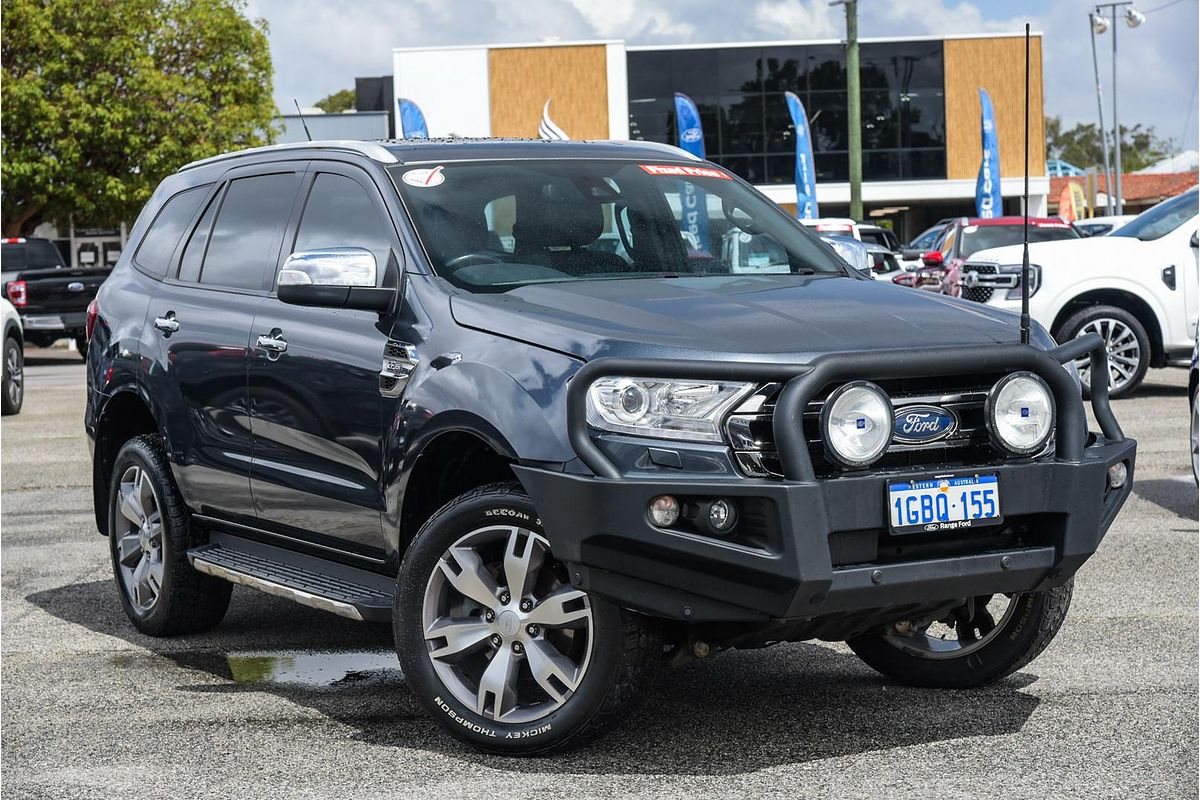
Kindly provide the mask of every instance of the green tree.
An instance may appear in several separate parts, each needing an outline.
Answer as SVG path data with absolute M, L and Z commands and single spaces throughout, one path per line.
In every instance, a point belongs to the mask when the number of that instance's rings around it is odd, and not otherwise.
M 1097 125 L 1080 123 L 1070 128 L 1065 127 L 1061 117 L 1055 116 L 1046 119 L 1047 151 L 1050 158 L 1059 158 L 1081 168 L 1096 167 L 1103 170 L 1103 145 Z M 1121 125 L 1122 159 L 1122 171 L 1129 172 L 1139 170 L 1167 157 L 1172 151 L 1172 141 L 1158 139 L 1153 128 L 1136 124 L 1132 128 Z
M 355 109 L 356 105 L 356 92 L 352 89 L 345 89 L 329 95 L 315 103 L 315 107 L 319 108 L 328 113 L 340 113 L 346 111 Z
M 2 0 L 0 101 L 3 111 L 0 213 L 5 236 L 24 234 L 44 220 L 102 223 L 132 218 L 163 177 L 189 161 L 233 149 L 269 143 L 273 135 L 272 69 L 264 20 L 247 20 L 241 0 L 34 0 Z

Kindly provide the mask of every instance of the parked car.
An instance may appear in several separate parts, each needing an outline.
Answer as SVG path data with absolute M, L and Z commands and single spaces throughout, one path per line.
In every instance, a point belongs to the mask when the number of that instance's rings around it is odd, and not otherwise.
M 956 297 L 962 292 L 962 264 L 972 255 L 981 250 L 1022 242 L 1025 228 L 1023 217 L 999 217 L 995 218 L 960 218 L 951 222 L 944 231 L 935 249 L 923 255 L 921 259 L 923 265 L 914 283 L 917 287 Z M 1029 239 L 1031 243 L 1081 238 L 1071 225 L 1058 218 L 1040 218 L 1030 217 L 1029 222 Z
M 1073 224 L 1082 237 L 1102 236 L 1109 234 L 1135 218 L 1135 215 L 1121 215 L 1117 216 L 1102 216 L 1076 220 Z
M 573 746 L 622 719 L 655 669 L 732 648 L 811 639 L 844 640 L 866 663 L 897 682 L 966 690 L 1020 670 L 1050 642 L 1065 618 L 1075 573 L 1095 550 L 1130 492 L 1136 445 L 1124 438 L 1102 391 L 1091 402 L 1104 436 L 1091 436 L 1071 358 L 1104 349 L 1097 337 L 1058 347 L 1038 325 L 1023 345 L 1013 314 L 883 285 L 854 275 L 820 239 L 735 175 L 675 148 L 644 142 L 465 140 L 305 143 L 242 151 L 191 164 L 163 181 L 142 213 L 91 314 L 85 427 L 91 440 L 96 524 L 109 543 L 118 599 L 135 629 L 154 637 L 199 632 L 221 621 L 236 582 L 352 618 L 391 622 L 407 687 L 441 726 L 489 752 L 532 754 Z M 772 239 L 786 255 L 775 271 L 744 275 L 719 256 L 726 227 Z M 671 197 L 702 192 L 711 199 L 698 248 L 685 244 Z M 625 255 L 588 249 L 615 227 Z
M 1152 207 L 1110 235 L 1079 240 L 1031 244 L 1030 312 L 1033 318 L 1051 331 L 1061 343 L 1083 334 L 1097 332 L 1109 345 L 1110 392 L 1114 398 L 1135 392 L 1150 367 L 1186 366 L 1197 334 L 1198 285 L 1197 268 L 1198 191 L 1193 190 Z M 1000 308 L 1019 308 L 1021 246 L 978 251 L 969 258 L 963 269 L 963 297 Z M 1080 361 L 1084 386 L 1090 386 L 1090 367 Z
M 858 223 L 858 229 L 861 240 L 865 243 L 880 246 L 893 253 L 900 253 L 901 245 L 895 233 L 889 229 L 878 225 L 867 223 Z
M 3 327 L 3 350 L 2 379 L 0 379 L 0 411 L 5 416 L 18 414 L 23 406 L 24 388 L 24 366 L 23 353 L 24 343 L 20 317 L 10 302 L 0 297 L 0 321 Z
M 1193 351 L 1189 371 L 1189 386 L 1188 390 L 1190 419 L 1190 448 L 1194 479 L 1200 486 L 1200 366 L 1200 343 L 1193 347 Z
M 57 268 L 19 271 L 4 285 L 4 294 L 20 314 L 27 341 L 36 346 L 49 346 L 59 339 L 68 338 L 74 341 L 82 357 L 86 357 L 87 340 L 85 334 L 87 308 L 110 271 L 106 268 L 62 268 Z
M 62 268 L 67 266 L 60 251 L 49 239 L 33 237 L 12 237 L 0 239 L 0 288 L 5 285 L 21 271 Z
M 901 249 L 901 257 L 907 261 L 917 260 L 925 253 L 935 249 L 938 241 L 948 225 L 952 222 L 954 218 L 943 218 L 928 228 L 912 240 Z
M 857 240 L 862 240 L 859 223 L 852 219 L 846 218 L 819 218 L 815 219 L 799 219 L 800 224 L 815 230 L 819 234 L 824 234 L 848 236 Z

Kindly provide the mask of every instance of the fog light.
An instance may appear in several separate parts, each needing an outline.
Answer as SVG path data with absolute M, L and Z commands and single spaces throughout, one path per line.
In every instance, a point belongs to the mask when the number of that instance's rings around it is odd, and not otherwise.
M 661 495 L 654 498 L 650 503 L 648 509 L 649 516 L 654 524 L 660 527 L 669 527 L 679 520 L 680 514 L 680 507 L 678 502 L 674 497 L 667 495 Z
M 731 530 L 736 525 L 737 519 L 736 507 L 730 502 L 721 498 L 711 503 L 708 510 L 708 522 L 717 533 L 725 533 Z
M 1126 463 L 1122 461 L 1111 465 L 1108 469 L 1108 482 L 1111 489 L 1118 489 L 1124 486 L 1126 482 L 1128 473 Z

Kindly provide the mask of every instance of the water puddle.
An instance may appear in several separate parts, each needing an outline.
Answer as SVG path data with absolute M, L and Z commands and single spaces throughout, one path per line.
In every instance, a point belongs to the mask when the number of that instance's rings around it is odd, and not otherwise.
M 326 687 L 353 682 L 400 681 L 401 675 L 396 655 L 392 650 L 380 651 L 318 652 L 304 651 L 244 652 L 228 653 L 227 658 L 232 679 L 241 684 L 271 683 L 307 687 Z

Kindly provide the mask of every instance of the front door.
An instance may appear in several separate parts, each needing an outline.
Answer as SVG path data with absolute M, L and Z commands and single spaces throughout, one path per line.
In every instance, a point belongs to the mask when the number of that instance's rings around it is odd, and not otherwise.
M 382 515 L 384 505 L 380 473 L 385 422 L 378 377 L 392 319 L 370 311 L 301 307 L 283 303 L 272 295 L 265 300 L 254 319 L 250 368 L 250 411 L 254 439 L 251 484 L 260 526 L 272 532 L 304 538 L 314 544 L 373 558 L 383 558 Z M 314 163 L 301 194 L 307 196 L 293 238 L 284 249 L 284 253 L 333 247 L 362 247 L 375 254 L 380 286 L 386 279 L 396 283 L 395 255 L 400 248 L 379 191 L 366 173 L 346 165 Z

